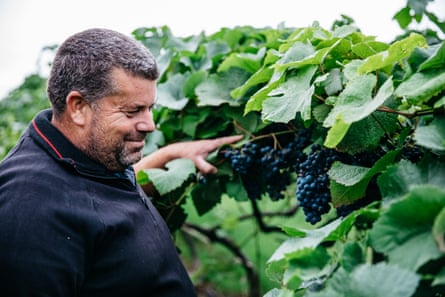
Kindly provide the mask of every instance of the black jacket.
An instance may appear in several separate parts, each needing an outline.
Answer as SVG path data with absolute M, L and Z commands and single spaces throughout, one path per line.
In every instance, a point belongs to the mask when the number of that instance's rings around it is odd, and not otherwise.
M 196 296 L 191 281 L 178 256 L 166 224 L 138 185 L 124 176 L 116 176 L 75 148 L 50 122 L 51 111 L 44 111 L 37 115 L 17 144 L 0 165 L 0 295 L 5 297 L 36 296 L 67 297 L 71 296 L 118 297 L 154 296 L 159 297 L 181 297 Z

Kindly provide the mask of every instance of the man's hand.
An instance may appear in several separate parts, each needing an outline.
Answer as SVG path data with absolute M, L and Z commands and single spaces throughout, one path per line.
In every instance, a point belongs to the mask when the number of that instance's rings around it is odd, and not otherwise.
M 170 161 L 180 158 L 188 158 L 192 160 L 199 171 L 205 174 L 214 174 L 217 172 L 217 168 L 206 160 L 207 156 L 221 146 L 225 144 L 230 144 L 238 141 L 242 139 L 244 135 L 236 135 L 234 136 L 229 136 L 210 139 L 191 141 L 174 143 L 161 148 L 157 151 L 149 155 L 142 158 L 138 163 L 134 164 L 134 168 L 136 172 L 144 169 L 153 168 L 162 168 Z

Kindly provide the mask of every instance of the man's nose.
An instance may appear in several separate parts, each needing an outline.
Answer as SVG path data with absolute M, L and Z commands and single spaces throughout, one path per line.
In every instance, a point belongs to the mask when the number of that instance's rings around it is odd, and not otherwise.
M 143 132 L 153 132 L 155 129 L 155 124 L 153 119 L 153 115 L 151 110 L 146 110 L 141 116 L 139 120 L 136 125 L 137 130 Z

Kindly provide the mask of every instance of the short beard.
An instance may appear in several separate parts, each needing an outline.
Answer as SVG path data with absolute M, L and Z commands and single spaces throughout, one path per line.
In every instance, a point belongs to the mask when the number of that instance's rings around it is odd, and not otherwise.
M 137 155 L 136 152 L 132 153 L 128 152 L 128 150 L 123 146 L 119 146 L 119 148 L 116 148 L 115 153 L 115 159 L 117 163 L 121 166 L 123 170 L 141 160 L 142 158 L 142 149 Z
M 108 147 L 101 145 L 105 143 L 103 139 L 99 139 L 92 135 L 91 135 L 90 140 L 86 145 L 84 151 L 89 157 L 102 165 L 110 171 L 115 172 L 122 172 L 131 165 L 139 161 L 142 157 L 142 151 L 140 151 L 138 155 L 135 151 L 134 153 L 129 152 L 124 143 Z

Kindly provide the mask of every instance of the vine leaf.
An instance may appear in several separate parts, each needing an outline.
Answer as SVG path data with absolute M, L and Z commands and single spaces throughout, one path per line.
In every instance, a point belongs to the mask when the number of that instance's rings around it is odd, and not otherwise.
M 311 45 L 306 44 L 298 42 L 296 42 L 294 46 L 286 52 L 285 58 L 281 60 L 274 66 L 280 71 L 284 71 L 290 68 L 303 68 L 309 65 L 318 65 L 322 64 L 324 60 L 331 50 L 335 48 L 341 41 L 341 39 L 333 40 L 334 42 L 328 47 L 323 48 L 318 50 L 314 52 L 314 50 Z M 286 61 L 291 58 L 292 56 L 292 61 Z M 302 53 L 304 53 L 304 57 L 301 57 Z
M 414 74 L 407 79 L 398 86 L 394 93 L 397 97 L 404 98 L 411 104 L 416 105 L 420 104 L 425 103 L 434 96 L 438 94 L 445 89 L 445 69 L 437 70 L 438 69 L 433 69 L 427 72 L 419 72 Z
M 244 114 L 246 114 L 250 112 L 251 111 L 261 111 L 263 103 L 268 97 L 269 92 L 282 84 L 284 80 L 284 76 L 283 73 L 279 73 L 275 71 L 270 78 L 269 82 L 250 97 L 245 106 L 245 110 Z
M 435 52 L 425 61 L 420 65 L 418 71 L 422 71 L 428 69 L 433 69 L 435 68 L 440 69 L 444 67 L 445 65 L 445 43 L 442 43 L 441 46 L 437 45 L 431 47 L 433 48 L 437 47 Z
M 433 234 L 439 249 L 442 253 L 445 253 L 445 207 L 444 207 L 439 214 L 438 214 L 434 223 L 433 230 Z
M 266 48 L 260 48 L 256 54 L 246 53 L 234 53 L 228 56 L 218 67 L 218 71 L 227 71 L 229 68 L 234 67 L 240 68 L 252 73 L 256 72 L 261 66 L 262 59 L 263 59 L 266 52 Z
M 350 123 L 346 123 L 343 119 L 341 114 L 339 114 L 335 119 L 333 124 L 331 128 L 329 129 L 324 142 L 324 145 L 329 148 L 335 148 L 341 141 L 345 136 L 347 133 L 351 125 Z
M 374 112 L 369 116 L 362 120 L 351 124 L 346 134 L 341 141 L 336 147 L 337 150 L 354 154 L 358 152 L 371 151 L 380 145 L 382 137 L 387 133 L 390 133 L 397 130 L 398 126 L 396 120 L 397 116 L 393 114 L 388 113 Z
M 365 118 L 375 111 L 380 106 L 393 94 L 393 88 L 392 79 L 388 78 L 384 84 L 380 88 L 376 96 L 372 99 L 372 93 L 376 83 L 376 77 L 373 75 L 361 75 L 351 81 L 344 90 L 338 97 L 333 108 L 325 120 L 323 124 L 324 127 L 330 127 L 334 131 L 329 133 L 325 141 L 325 145 L 332 148 L 336 146 L 342 140 L 352 123 L 357 122 Z
M 336 207 L 350 204 L 359 199 L 365 196 L 367 187 L 373 176 L 385 170 L 388 165 L 393 163 L 394 160 L 399 153 L 400 152 L 396 150 L 386 154 L 375 163 L 373 167 L 369 168 L 350 165 L 339 162 L 334 163 L 328 173 L 331 181 L 330 184 L 330 189 L 333 205 Z
M 202 215 L 210 210 L 217 204 L 221 201 L 221 196 L 224 192 L 225 189 L 217 178 L 213 179 L 212 177 L 205 185 L 201 184 L 197 184 L 193 189 L 191 193 L 192 198 L 194 206 L 197 211 L 198 215 Z
M 410 56 L 415 48 L 420 47 L 425 47 L 427 44 L 424 36 L 413 32 L 410 36 L 402 40 L 395 42 L 385 51 L 376 54 L 369 57 L 365 59 L 363 64 L 357 68 L 359 74 L 368 73 L 381 69 L 387 70 L 392 68 L 395 63 L 404 59 Z
M 316 66 L 311 66 L 302 69 L 297 76 L 292 77 L 275 89 L 270 92 L 269 97 L 263 102 L 262 119 L 277 122 L 286 123 L 294 119 L 297 112 L 300 112 L 303 119 L 308 121 L 311 117 L 311 99 L 314 92 L 314 87 L 311 83 L 311 80 L 316 70 Z
M 163 83 L 158 85 L 157 91 L 159 100 L 156 103 L 162 106 L 175 110 L 182 110 L 189 100 L 189 99 L 185 97 L 183 89 L 184 84 L 186 80 L 186 75 L 182 74 L 173 74 L 167 81 Z
M 395 165 L 390 166 L 378 177 L 377 182 L 383 199 L 388 201 L 394 199 L 399 198 L 405 195 L 414 187 L 421 185 L 433 185 L 437 187 L 442 187 L 445 179 L 445 164 L 440 162 L 435 161 L 435 159 L 426 156 L 420 164 L 414 164 L 406 160 L 402 160 Z
M 426 126 L 421 126 L 417 128 L 415 133 L 414 138 L 418 145 L 434 150 L 439 151 L 445 151 L 445 117 L 441 117 L 437 116 L 430 124 Z
M 268 263 L 281 260 L 302 249 L 311 248 L 315 249 L 320 243 L 328 239 L 333 240 L 333 237 L 343 236 L 349 229 L 351 224 L 352 217 L 349 217 L 344 220 L 341 219 L 337 219 L 330 223 L 324 226 L 314 230 L 300 230 L 292 232 L 300 236 L 290 238 L 283 242 L 269 259 Z M 334 232 L 338 229 L 342 230 L 341 234 L 336 233 Z M 304 232 L 305 236 L 301 237 Z
M 445 207 L 445 192 L 437 187 L 426 185 L 413 188 L 410 192 L 399 201 L 393 202 L 386 211 L 383 211 L 381 215 L 374 224 L 373 228 L 370 232 L 370 244 L 379 252 L 386 254 L 388 257 L 388 263 L 395 264 L 412 270 L 416 270 L 428 261 L 436 259 L 443 255 L 438 248 L 433 235 L 432 229 L 436 218 Z M 412 251 L 416 251 L 417 256 L 412 258 Z
M 258 85 L 266 82 L 269 81 L 273 73 L 273 69 L 270 67 L 263 67 L 253 74 L 244 84 L 239 87 L 232 90 L 230 94 L 233 98 L 238 99 L 245 95 L 249 90 L 249 89 Z
M 198 85 L 195 90 L 198 100 L 198 106 L 217 106 L 226 103 L 232 106 L 240 106 L 240 102 L 231 98 L 230 93 L 232 90 L 244 84 L 250 75 L 249 73 L 242 69 L 232 67 L 226 71 L 210 75 L 207 80 L 205 80 Z
M 347 186 L 351 186 L 356 184 L 363 180 L 371 169 L 366 167 L 351 165 L 344 164 L 340 162 L 334 162 L 334 163 L 328 173 L 331 179 L 335 180 L 338 183 Z
M 349 274 L 343 269 L 338 270 L 328 284 L 327 290 L 325 290 L 326 294 L 319 295 L 318 293 L 309 293 L 307 297 L 352 296 L 356 297 L 379 296 L 404 297 L 413 295 L 420 281 L 420 277 L 413 272 L 399 267 L 382 262 L 375 265 L 363 264 L 356 268 Z
M 154 186 L 160 195 L 164 195 L 182 186 L 185 181 L 191 176 L 189 175 L 196 173 L 196 169 L 192 160 L 184 158 L 176 159 L 167 163 L 166 166 L 167 170 L 156 168 L 146 169 L 142 171 L 147 175 L 148 180 L 152 182 Z
M 445 285 L 445 267 L 443 267 L 437 275 L 432 283 L 432 286 L 441 285 Z
M 387 43 L 375 41 L 374 39 L 366 39 L 362 42 L 356 44 L 352 46 L 351 50 L 361 58 L 365 58 L 370 56 L 378 52 L 381 52 L 385 50 L 389 47 Z
M 288 257 L 288 265 L 284 273 L 283 282 L 287 287 L 295 290 L 301 288 L 301 286 L 306 286 L 314 279 L 320 278 L 327 274 L 331 269 L 332 263 L 330 263 L 330 256 L 324 248 L 319 247 L 314 249 L 308 248 L 300 250 Z
M 402 160 L 396 165 L 388 166 L 387 170 L 380 175 L 377 180 L 381 192 L 383 200 L 390 200 L 401 197 L 408 192 L 411 185 L 415 185 L 422 181 L 422 177 L 421 173 L 418 167 L 414 164 L 406 160 Z

